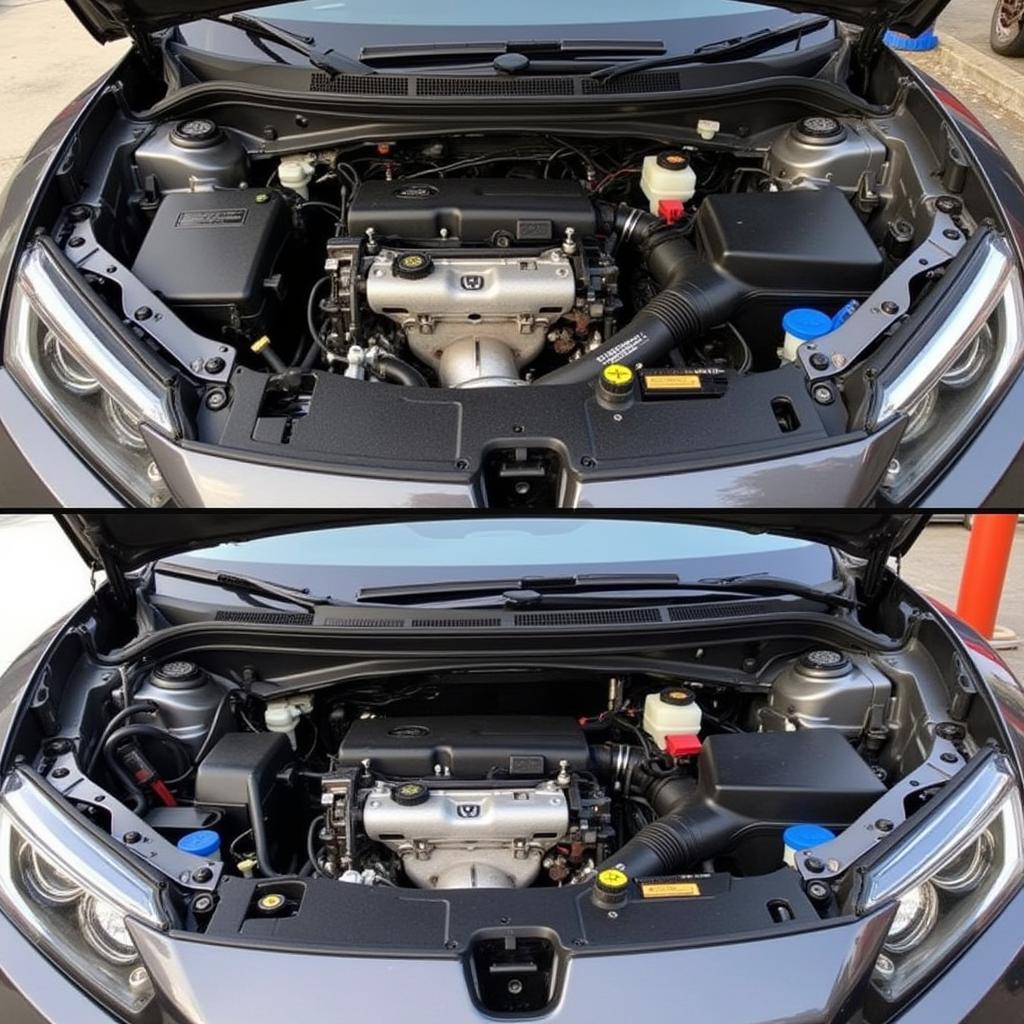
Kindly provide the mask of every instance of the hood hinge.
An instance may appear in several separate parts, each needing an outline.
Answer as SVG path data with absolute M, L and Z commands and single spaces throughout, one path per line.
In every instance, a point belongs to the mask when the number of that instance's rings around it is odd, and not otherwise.
M 893 544 L 899 534 L 899 529 L 895 525 L 884 527 L 872 535 L 872 554 L 868 557 L 862 577 L 861 587 L 864 598 L 870 602 L 879 596 L 882 590 L 883 581 Z M 897 576 L 901 570 L 901 561 L 898 557 L 897 568 Z

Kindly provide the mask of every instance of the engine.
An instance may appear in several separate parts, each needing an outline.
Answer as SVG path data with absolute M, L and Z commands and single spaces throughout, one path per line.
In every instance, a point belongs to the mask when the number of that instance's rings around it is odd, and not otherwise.
M 382 844 L 397 857 L 409 882 L 423 888 L 522 888 L 534 884 L 544 867 L 553 881 L 592 870 L 600 844 L 609 837 L 608 799 L 602 790 L 578 772 L 588 765 L 589 753 L 584 732 L 574 720 L 536 716 L 441 717 L 417 718 L 368 718 L 355 721 L 341 744 L 337 761 L 348 769 L 323 779 L 329 846 L 336 864 L 349 865 L 362 838 Z

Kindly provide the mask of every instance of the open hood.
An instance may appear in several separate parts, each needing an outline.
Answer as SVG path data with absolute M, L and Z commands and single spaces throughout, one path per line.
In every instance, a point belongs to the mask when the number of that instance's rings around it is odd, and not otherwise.
M 253 7 L 252 3 L 223 0 L 66 0 L 74 13 L 97 40 L 104 42 L 130 35 L 134 37 L 162 28 L 206 17 L 221 15 Z M 802 13 L 823 14 L 852 24 L 877 28 L 890 28 L 913 35 L 934 21 L 949 0 L 815 0 L 811 2 L 783 1 L 766 5 Z
M 93 567 L 121 575 L 163 557 L 220 543 L 312 529 L 392 522 L 476 518 L 482 513 L 426 510 L 409 512 L 288 512 L 284 513 L 234 512 L 189 513 L 152 511 L 128 512 L 63 513 L 57 517 L 85 560 Z M 877 512 L 777 512 L 711 511 L 599 512 L 588 513 L 588 518 L 704 524 L 742 530 L 753 533 L 774 533 L 824 543 L 858 557 L 884 562 L 891 554 L 904 555 L 927 521 L 927 515 Z M 500 518 L 501 513 L 485 513 Z

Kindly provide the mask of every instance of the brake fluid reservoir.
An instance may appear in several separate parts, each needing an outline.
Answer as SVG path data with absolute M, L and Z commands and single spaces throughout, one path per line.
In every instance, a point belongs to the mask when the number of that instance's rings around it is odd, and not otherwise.
M 641 189 L 649 202 L 651 212 L 670 221 L 678 218 L 671 215 L 676 203 L 680 206 L 692 199 L 696 188 L 696 175 L 691 165 L 689 156 L 681 150 L 667 150 L 654 155 L 646 156 L 643 161 L 641 177 Z
M 667 746 L 666 737 L 683 735 L 696 736 L 701 728 L 702 713 L 692 691 L 684 687 L 675 686 L 664 689 L 658 693 L 648 694 L 645 700 L 643 716 L 643 728 L 655 741 L 660 749 L 665 750 Z

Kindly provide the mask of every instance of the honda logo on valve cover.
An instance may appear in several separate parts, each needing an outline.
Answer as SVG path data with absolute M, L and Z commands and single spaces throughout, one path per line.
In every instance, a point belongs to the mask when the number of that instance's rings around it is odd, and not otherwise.
M 481 809 L 479 804 L 464 804 L 457 805 L 457 815 L 461 818 L 479 818 Z
M 460 282 L 462 290 L 475 291 L 483 290 L 484 285 L 484 275 L 468 274 L 462 276 Z

